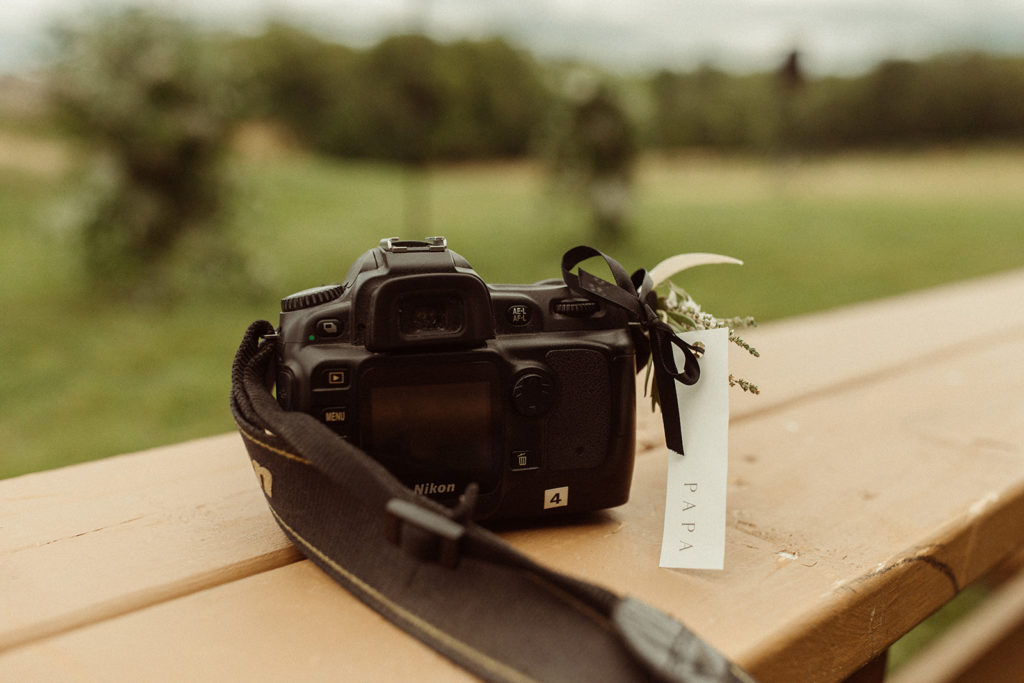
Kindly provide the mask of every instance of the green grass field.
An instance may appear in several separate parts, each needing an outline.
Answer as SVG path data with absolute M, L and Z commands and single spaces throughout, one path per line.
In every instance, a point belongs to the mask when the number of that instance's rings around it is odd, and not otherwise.
M 245 251 L 259 286 L 242 286 L 229 277 L 213 288 L 182 279 L 174 302 L 156 305 L 105 300 L 83 278 L 76 237 L 61 227 L 78 191 L 67 178 L 71 167 L 52 140 L 1 139 L 9 153 L 0 153 L 0 252 L 3 372 L 0 376 L 0 478 L 233 429 L 227 405 L 230 361 L 242 331 L 253 318 L 277 319 L 279 297 L 299 289 L 340 279 L 352 261 L 383 236 L 441 234 L 491 282 L 526 282 L 558 275 L 560 255 L 572 245 L 591 242 L 585 212 L 551 187 L 540 168 L 527 164 L 437 168 L 417 186 L 429 196 L 428 206 L 409 221 L 404 206 L 408 178 L 398 169 L 385 165 L 333 162 L 292 153 L 268 159 L 236 158 L 231 167 L 236 194 L 230 229 Z M 712 251 L 744 259 L 745 267 L 719 266 L 690 271 L 681 282 L 709 311 L 722 315 L 753 315 L 765 321 L 1024 265 L 1024 150 L 979 149 L 898 155 L 866 155 L 771 163 L 763 160 L 702 155 L 645 160 L 638 172 L 632 232 L 621 245 L 598 244 L 631 270 L 683 251 Z

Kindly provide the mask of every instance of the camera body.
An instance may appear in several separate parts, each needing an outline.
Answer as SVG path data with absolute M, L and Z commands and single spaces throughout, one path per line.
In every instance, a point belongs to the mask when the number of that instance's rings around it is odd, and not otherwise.
M 375 458 L 412 490 L 452 505 L 470 482 L 479 484 L 476 518 L 503 519 L 595 510 L 620 505 L 628 499 L 635 449 L 635 350 L 624 310 L 575 296 L 560 279 L 527 285 L 487 285 L 442 237 L 410 242 L 393 238 L 368 251 L 352 265 L 343 283 L 305 290 L 284 298 L 276 342 L 278 358 L 277 397 L 282 408 L 307 412 Z

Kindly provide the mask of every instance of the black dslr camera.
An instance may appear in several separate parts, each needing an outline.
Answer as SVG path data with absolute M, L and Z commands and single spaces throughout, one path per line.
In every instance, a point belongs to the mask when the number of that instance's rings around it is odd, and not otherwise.
M 636 354 L 625 310 L 574 295 L 560 279 L 528 285 L 487 285 L 463 257 L 448 249 L 444 237 L 418 241 L 386 239 L 355 262 L 342 284 L 317 287 L 284 297 L 276 342 L 278 357 L 277 397 L 282 408 L 307 412 L 375 458 L 410 488 L 447 504 L 453 504 L 471 481 L 479 484 L 477 518 L 531 517 L 549 513 L 589 511 L 620 505 L 628 499 L 634 460 Z

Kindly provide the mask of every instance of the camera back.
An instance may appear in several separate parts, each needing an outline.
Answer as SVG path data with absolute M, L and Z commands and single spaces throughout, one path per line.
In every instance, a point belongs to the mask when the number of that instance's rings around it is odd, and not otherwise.
M 574 295 L 560 279 L 525 285 L 487 285 L 442 237 L 410 242 L 393 238 L 368 251 L 352 265 L 343 283 L 305 290 L 284 298 L 276 343 L 278 356 L 277 397 L 283 408 L 310 413 L 339 435 L 365 450 L 411 489 L 451 505 L 471 482 L 479 484 L 476 518 L 504 519 L 589 511 L 616 506 L 627 501 L 633 468 L 635 431 L 635 352 L 625 311 Z

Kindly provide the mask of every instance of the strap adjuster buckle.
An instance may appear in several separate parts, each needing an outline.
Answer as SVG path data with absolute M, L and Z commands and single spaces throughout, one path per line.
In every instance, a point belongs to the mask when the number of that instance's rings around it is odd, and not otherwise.
M 459 562 L 461 540 L 467 530 L 463 525 L 443 515 L 406 500 L 395 498 L 387 502 L 386 509 L 387 516 L 386 537 L 395 545 L 404 548 L 421 559 L 436 562 L 449 569 L 454 569 Z

